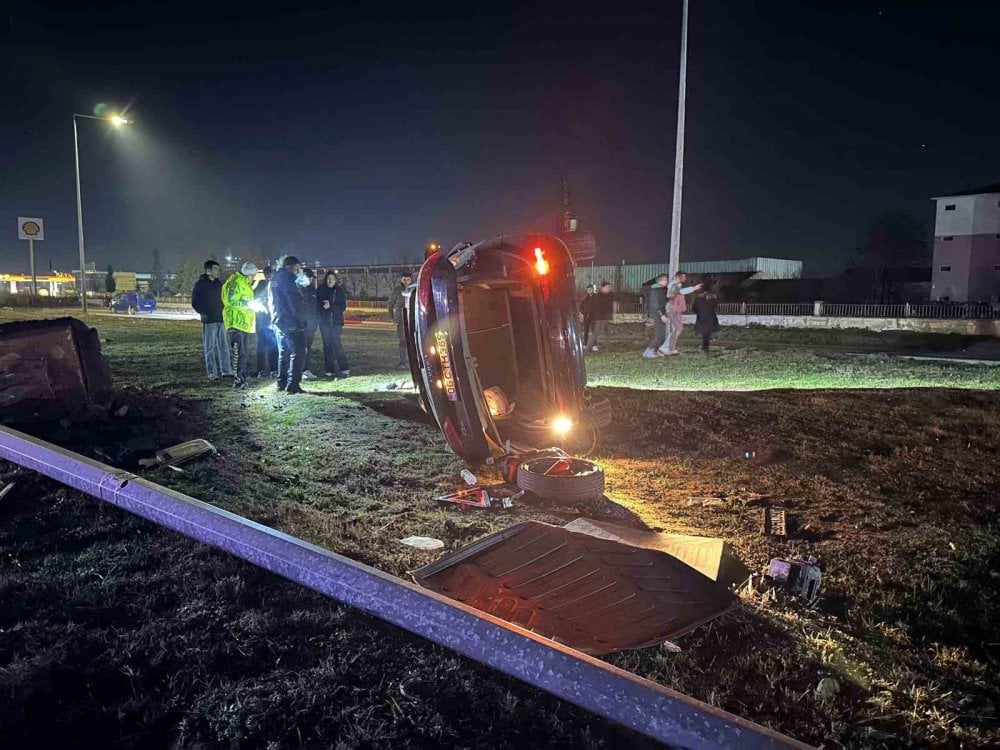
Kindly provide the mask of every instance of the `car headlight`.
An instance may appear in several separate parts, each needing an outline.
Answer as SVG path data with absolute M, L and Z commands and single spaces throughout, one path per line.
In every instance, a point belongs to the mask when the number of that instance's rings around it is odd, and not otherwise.
M 559 415 L 552 420 L 552 428 L 555 433 L 560 436 L 564 436 L 573 429 L 573 421 L 564 415 Z

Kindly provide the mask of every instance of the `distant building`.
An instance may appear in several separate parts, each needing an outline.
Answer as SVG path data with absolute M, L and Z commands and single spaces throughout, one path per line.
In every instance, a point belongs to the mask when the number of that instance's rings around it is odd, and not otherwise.
M 802 261 L 759 257 L 717 261 L 692 261 L 680 263 L 679 270 L 693 275 L 700 281 L 709 280 L 718 285 L 738 285 L 753 281 L 768 279 L 799 279 L 802 275 Z M 640 293 L 660 274 L 669 273 L 669 264 L 622 264 L 616 265 L 606 265 L 580 264 L 575 270 L 575 279 L 578 289 L 605 281 L 610 282 L 617 293 L 629 292 Z
M 931 299 L 937 300 L 985 302 L 994 301 L 1000 296 L 1000 183 L 935 198 L 936 212 Z

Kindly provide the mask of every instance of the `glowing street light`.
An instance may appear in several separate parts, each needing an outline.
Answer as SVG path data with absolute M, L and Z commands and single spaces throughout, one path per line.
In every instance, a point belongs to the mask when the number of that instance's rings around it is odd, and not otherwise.
M 73 114 L 73 121 L 76 185 L 78 232 L 80 263 L 80 287 L 81 308 L 83 313 L 87 313 L 85 243 L 84 242 L 80 175 L 77 118 L 101 120 L 109 122 L 117 129 L 130 122 L 123 116 L 118 114 L 107 117 L 79 114 Z

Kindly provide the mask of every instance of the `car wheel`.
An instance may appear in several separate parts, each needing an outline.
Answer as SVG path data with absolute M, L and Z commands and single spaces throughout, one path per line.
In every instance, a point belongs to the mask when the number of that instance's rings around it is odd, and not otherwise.
M 563 504 L 593 499 L 603 495 L 605 483 L 603 470 L 595 463 L 577 458 L 561 459 L 557 457 L 545 457 L 527 460 L 519 465 L 517 472 L 517 484 L 518 488 L 539 498 Z M 560 473 L 546 473 L 558 467 L 561 462 L 564 466 Z
M 599 398 L 595 399 L 591 399 L 588 408 L 583 411 L 581 416 L 581 420 L 586 423 L 595 427 L 600 428 L 609 426 L 613 420 L 613 414 L 610 401 L 606 398 Z
M 128 315 L 132 315 L 136 314 L 136 308 L 133 306 L 129 306 L 128 309 Z

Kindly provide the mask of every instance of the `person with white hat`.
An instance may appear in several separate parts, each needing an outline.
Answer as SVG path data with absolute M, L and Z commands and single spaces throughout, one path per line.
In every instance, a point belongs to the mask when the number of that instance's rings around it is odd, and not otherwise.
M 250 338 L 255 332 L 256 315 L 251 305 L 254 299 L 252 281 L 259 269 L 253 262 L 245 262 L 239 272 L 232 274 L 224 283 L 222 289 L 223 311 L 223 322 L 227 332 L 235 376 L 234 381 L 234 388 L 244 389 L 248 386 L 246 369 L 249 356 Z

